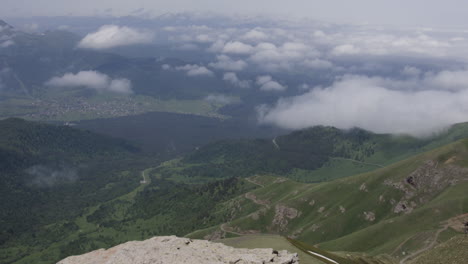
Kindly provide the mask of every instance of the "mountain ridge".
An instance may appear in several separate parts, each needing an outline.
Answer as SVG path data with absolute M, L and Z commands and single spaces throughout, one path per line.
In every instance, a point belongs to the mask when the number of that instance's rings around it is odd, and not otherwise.
M 202 173 L 196 165 L 178 164 L 179 160 L 162 162 L 156 157 L 130 153 L 116 139 L 105 139 L 102 154 L 84 149 L 69 150 L 71 145 L 53 143 L 54 139 L 60 142 L 73 142 L 81 137 L 88 138 L 90 143 L 103 136 L 68 127 L 47 125 L 14 119 L 0 121 L 12 128 L 0 130 L 0 134 L 9 131 L 25 131 L 28 136 L 15 132 L 13 137 L 2 135 L 0 151 L 9 145 L 9 152 L 18 153 L 18 158 L 5 154 L 11 159 L 23 160 L 21 152 L 34 159 L 34 153 L 48 153 L 44 157 L 65 159 L 63 163 L 17 163 L 15 170 L 1 176 L 13 179 L 24 179 L 33 164 L 47 167 L 33 167 L 36 175 L 69 175 L 66 165 L 76 171 L 78 178 L 66 178 L 52 186 L 22 185 L 14 182 L 8 185 L 24 194 L 16 199 L 27 204 L 2 204 L 15 207 L 0 211 L 20 213 L 17 208 L 29 208 L 31 202 L 37 201 L 46 205 L 52 211 L 33 211 L 21 216 L 22 221 L 13 221 L 3 217 L 0 252 L 7 263 L 50 263 L 71 255 L 77 255 L 100 248 L 106 248 L 131 240 L 141 240 L 158 235 L 174 235 L 213 240 L 257 235 L 265 233 L 285 235 L 310 245 L 318 245 L 321 250 L 336 252 L 344 251 L 351 255 L 382 259 L 390 264 L 424 248 L 424 240 L 444 241 L 460 233 L 456 223 L 439 232 L 447 220 L 451 224 L 461 215 L 468 213 L 466 191 L 468 187 L 468 139 L 463 139 L 438 148 L 436 146 L 465 135 L 465 124 L 455 126 L 454 130 L 434 141 L 423 142 L 399 139 L 400 145 L 394 146 L 394 153 L 404 150 L 415 150 L 407 146 L 419 146 L 421 152 L 427 145 L 430 150 L 380 168 L 374 166 L 372 172 L 320 182 L 308 183 L 293 181 L 289 175 L 250 171 L 230 177 L 220 170 L 196 182 L 186 172 Z M 320 140 L 321 133 L 328 133 L 328 140 L 345 146 L 342 140 L 332 140 L 338 135 L 352 138 L 360 150 L 369 145 L 367 132 L 357 131 L 350 135 L 332 128 L 316 128 L 312 138 L 305 132 L 293 133 L 294 138 L 276 139 L 279 148 L 284 148 L 285 142 L 291 142 L 290 149 L 294 150 L 303 145 L 307 154 L 311 145 Z M 222 164 L 228 159 L 209 160 L 220 152 L 202 156 L 210 161 L 206 166 Z M 260 144 L 267 144 L 272 151 L 279 151 L 271 140 L 260 140 Z M 67 213 L 58 218 L 51 218 L 51 214 L 67 209 Z M 86 164 L 87 168 L 73 167 L 74 162 Z M 65 140 L 56 137 L 55 130 L 61 131 Z M 234 157 L 243 156 L 242 152 L 232 151 Z M 13 222 L 23 224 L 22 228 L 11 226 Z M 9 192 L 5 190 L 1 194 L 10 198 Z M 336 150 L 325 144 L 323 149 Z M 87 144 L 97 148 L 100 144 Z M 390 230 L 400 230 L 399 235 Z
M 342 130 L 332 127 L 319 126 L 308 129 L 297 131 L 270 139 L 256 139 L 222 140 L 205 145 L 190 153 L 159 169 L 161 173 L 175 180 L 195 183 L 226 177 L 248 176 L 258 173 L 269 173 L 305 182 L 322 182 L 375 170 L 416 154 L 436 148 L 468 136 L 468 123 L 462 123 L 453 126 L 446 131 L 434 136 L 425 138 L 417 138 L 403 135 L 377 134 L 360 129 Z

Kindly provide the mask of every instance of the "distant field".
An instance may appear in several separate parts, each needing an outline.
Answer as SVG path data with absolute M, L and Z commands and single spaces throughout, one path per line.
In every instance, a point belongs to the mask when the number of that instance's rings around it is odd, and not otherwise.
M 130 116 L 151 112 L 163 112 L 188 114 L 212 117 L 225 118 L 216 111 L 224 105 L 220 103 L 212 103 L 201 99 L 197 100 L 162 100 L 150 96 L 134 95 L 123 95 L 104 93 L 100 93 L 91 95 L 76 93 L 61 93 L 57 95 L 50 95 L 31 98 L 10 98 L 4 99 L 0 105 L 0 118 L 15 117 L 19 117 L 30 120 L 47 121 L 73 121 Z

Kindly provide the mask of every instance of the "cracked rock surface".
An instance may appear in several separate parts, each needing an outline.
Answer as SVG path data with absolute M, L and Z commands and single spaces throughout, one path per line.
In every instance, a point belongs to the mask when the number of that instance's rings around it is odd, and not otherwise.
M 299 262 L 297 253 L 290 253 L 285 250 L 278 251 L 271 249 L 243 249 L 233 248 L 219 243 L 215 243 L 203 240 L 194 240 L 186 238 L 180 238 L 173 236 L 164 236 L 160 237 L 156 237 L 143 241 L 134 241 L 125 243 L 106 250 L 102 249 L 97 250 L 78 256 L 71 256 L 57 263 L 60 264 L 145 264 L 176 263 L 209 264 L 214 263 L 243 264 L 256 264 L 269 263 L 292 264 L 300 263 Z

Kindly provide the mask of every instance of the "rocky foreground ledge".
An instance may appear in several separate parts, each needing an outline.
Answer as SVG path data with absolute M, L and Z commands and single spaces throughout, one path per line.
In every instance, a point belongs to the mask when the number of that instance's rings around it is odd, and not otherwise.
M 71 256 L 57 263 L 60 264 L 164 264 L 179 264 L 177 263 L 206 264 L 224 263 L 235 264 L 258 264 L 269 263 L 292 264 L 300 263 L 299 262 L 297 253 L 290 253 L 285 250 L 278 251 L 271 249 L 243 249 L 233 248 L 219 243 L 215 243 L 203 240 L 195 240 L 184 238 L 180 238 L 173 236 L 166 236 L 162 237 L 156 237 L 143 241 L 134 241 L 125 243 L 106 250 L 101 249 L 78 256 Z

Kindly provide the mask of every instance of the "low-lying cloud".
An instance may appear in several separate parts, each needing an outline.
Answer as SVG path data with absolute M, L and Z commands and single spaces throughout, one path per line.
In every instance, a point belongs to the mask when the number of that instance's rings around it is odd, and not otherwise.
M 27 185 L 29 185 L 43 188 L 48 187 L 52 187 L 59 184 L 75 182 L 78 178 L 78 173 L 76 169 L 71 168 L 67 167 L 53 168 L 48 166 L 40 165 L 36 165 L 27 169 L 26 172 L 31 178 Z
M 273 79 L 270 75 L 266 75 L 262 76 L 258 76 L 256 80 L 256 84 L 260 87 L 260 90 L 265 91 L 282 91 L 286 90 L 287 87 L 281 84 L 274 80 Z
M 7 41 L 0 42 L 0 48 L 6 48 L 11 46 L 15 44 L 16 43 L 12 40 L 5 40 Z
M 231 84 L 240 88 L 250 88 L 251 86 L 251 81 L 247 80 L 243 80 L 239 79 L 236 73 L 232 72 L 228 72 L 223 75 L 223 80 Z
M 202 66 L 194 64 L 187 64 L 187 65 L 175 67 L 176 70 L 181 71 L 185 71 L 187 75 L 188 76 L 195 77 L 202 76 L 209 77 L 213 77 L 214 75 L 214 73 L 210 70 L 204 66 Z
M 120 46 L 124 46 L 138 44 L 147 44 L 152 42 L 154 38 L 154 33 L 144 30 L 129 28 L 131 27 L 112 25 L 106 25 L 101 27 L 97 32 L 91 33 L 87 35 L 79 42 L 78 47 L 88 49 L 106 49 Z
M 62 87 L 82 87 L 95 90 L 104 92 L 105 91 L 120 93 L 125 94 L 129 94 L 133 93 L 130 80 L 122 78 L 120 79 L 111 79 L 108 75 L 95 71 L 81 71 L 75 74 L 73 73 L 67 73 L 60 77 L 54 77 L 45 83 L 47 86 Z
M 242 60 L 234 60 L 229 57 L 229 56 L 224 55 L 221 55 L 217 56 L 217 61 L 215 62 L 210 63 L 209 66 L 213 68 L 218 69 L 229 71 L 241 71 L 245 69 L 248 66 L 246 62 Z
M 268 35 L 265 33 L 257 29 L 253 29 L 244 34 L 241 38 L 247 40 L 254 41 L 258 41 L 268 39 Z
M 444 72 L 412 81 L 405 81 L 363 76 L 346 76 L 335 81 L 331 86 L 323 88 L 317 87 L 302 95 L 281 99 L 272 107 L 259 107 L 259 120 L 264 123 L 274 124 L 287 129 L 300 129 L 317 125 L 327 125 L 345 129 L 357 127 L 380 133 L 410 134 L 417 136 L 429 135 L 455 123 L 467 121 L 468 112 L 468 81 L 445 82 L 445 77 L 453 75 L 457 76 L 462 74 L 455 72 Z M 411 89 L 415 84 L 431 86 L 427 89 Z M 459 89 L 451 89 L 455 86 Z
M 235 42 L 230 42 L 226 44 L 223 48 L 222 52 L 224 53 L 233 54 L 250 54 L 253 50 L 254 49 L 251 45 L 243 43 L 239 41 L 233 41 Z

